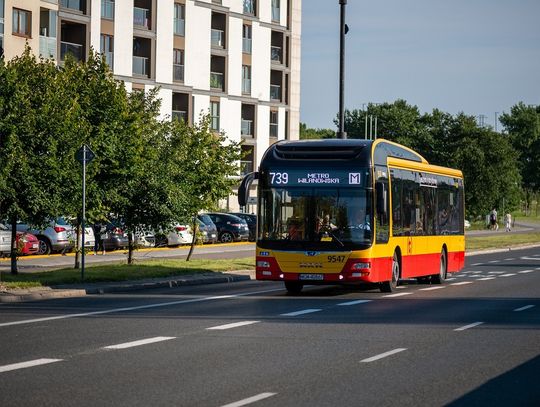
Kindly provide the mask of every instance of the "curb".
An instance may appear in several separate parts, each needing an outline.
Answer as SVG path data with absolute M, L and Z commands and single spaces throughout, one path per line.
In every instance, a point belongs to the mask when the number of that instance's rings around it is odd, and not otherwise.
M 468 252 L 465 253 L 465 257 L 480 255 L 485 254 L 497 253 L 506 252 L 517 250 L 527 249 L 532 248 L 539 248 L 540 244 L 526 244 L 522 245 L 517 245 L 505 247 L 506 248 L 488 249 L 480 250 Z
M 11 303 L 33 301 L 62 298 L 81 297 L 86 295 L 85 290 L 79 289 L 68 289 L 54 290 L 49 287 L 45 287 L 39 290 L 32 290 L 32 292 L 25 292 L 28 290 L 15 290 L 7 292 L 0 292 L 0 303 Z

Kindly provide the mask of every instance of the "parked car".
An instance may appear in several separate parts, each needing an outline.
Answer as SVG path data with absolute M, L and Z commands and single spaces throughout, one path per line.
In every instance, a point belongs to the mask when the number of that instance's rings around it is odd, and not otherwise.
M 16 242 L 20 255 L 28 255 L 37 254 L 39 250 L 39 242 L 38 238 L 34 235 L 30 233 L 26 232 L 17 232 L 16 237 Z
M 200 214 L 196 216 L 201 223 L 199 224 L 201 230 L 206 231 L 207 237 L 204 243 L 216 243 L 218 240 L 218 233 L 216 225 L 212 221 L 210 217 L 206 214 Z M 202 226 L 204 223 L 204 227 Z
M 70 247 L 67 248 L 68 251 L 73 248 L 76 237 L 76 229 L 73 225 L 74 222 L 70 222 L 67 218 L 61 217 L 56 219 L 56 224 L 66 229 L 68 239 L 70 243 Z M 85 224 L 85 242 L 84 242 L 86 250 L 93 250 L 95 243 L 95 237 L 93 229 L 91 225 Z M 78 247 L 82 247 L 82 234 L 79 234 L 79 242 Z
M 135 233 L 134 239 L 135 241 L 135 245 L 141 247 L 154 247 L 156 244 L 156 238 L 153 231 L 143 230 Z
M 190 229 L 189 225 L 184 225 L 178 224 L 173 227 L 173 229 L 167 233 L 167 246 L 177 246 L 185 244 L 192 244 L 193 236 Z
M 70 240 L 70 236 L 68 236 L 69 231 L 67 230 L 72 228 L 61 221 L 62 225 L 56 221 L 49 222 L 49 226 L 43 229 L 37 229 L 25 223 L 17 223 L 17 230 L 23 232 L 28 232 L 36 236 L 39 242 L 39 247 L 38 254 L 43 255 L 55 252 L 70 250 L 74 246 L 74 242 Z M 9 224 L 5 226 L 9 228 Z
M 106 251 L 110 250 L 114 250 L 123 249 L 127 248 L 129 244 L 128 237 L 119 221 L 113 221 L 106 224 L 106 231 L 102 235 L 103 244 Z
M 11 251 L 11 231 L 4 225 L 0 223 L 0 257 L 7 256 L 9 256 Z
M 218 237 L 221 242 L 226 243 L 236 241 L 243 241 L 249 239 L 249 229 L 246 221 L 234 215 L 223 213 L 207 213 L 216 226 L 218 231 Z
M 234 212 L 230 214 L 232 214 L 246 221 L 247 224 L 249 229 L 249 240 L 251 241 L 255 241 L 256 235 L 257 220 L 257 216 L 255 214 L 251 214 L 238 212 Z

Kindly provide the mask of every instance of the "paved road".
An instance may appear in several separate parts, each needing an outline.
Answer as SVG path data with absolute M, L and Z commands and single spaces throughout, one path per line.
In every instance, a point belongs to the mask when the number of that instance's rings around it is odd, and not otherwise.
M 412 281 L 406 282 L 397 294 L 386 295 L 369 288 L 308 287 L 300 296 L 288 296 L 280 284 L 253 281 L 242 283 L 149 290 L 143 293 L 106 295 L 31 303 L 0 305 L 0 390 L 3 406 L 39 405 L 192 406 L 256 405 L 261 406 L 417 406 L 424 405 L 481 406 L 540 406 L 540 388 L 536 383 L 540 369 L 540 254 L 538 248 L 468 257 L 465 270 L 442 286 L 419 285 Z

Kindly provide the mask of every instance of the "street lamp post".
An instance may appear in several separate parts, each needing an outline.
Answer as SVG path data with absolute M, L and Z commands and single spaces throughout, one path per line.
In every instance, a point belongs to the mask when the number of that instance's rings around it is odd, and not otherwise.
M 345 8 L 348 0 L 339 0 L 340 8 L 340 53 L 340 58 L 339 101 L 339 121 L 338 138 L 342 139 L 346 139 L 347 135 L 344 129 L 344 75 L 345 53 L 345 35 L 348 31 L 348 28 L 345 23 Z

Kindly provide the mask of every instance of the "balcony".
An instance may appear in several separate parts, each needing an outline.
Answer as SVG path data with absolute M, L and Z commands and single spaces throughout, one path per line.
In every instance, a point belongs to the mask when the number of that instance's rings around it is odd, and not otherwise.
M 215 72 L 211 72 L 210 77 L 210 87 L 213 89 L 218 89 L 222 91 L 224 90 L 224 74 L 222 73 Z
M 174 34 L 177 35 L 184 36 L 185 34 L 185 21 L 184 19 L 176 18 L 174 20 Z
M 60 61 L 65 61 L 68 54 L 72 56 L 75 60 L 81 62 L 84 60 L 84 49 L 83 45 L 63 41 L 61 42 L 60 57 Z
M 57 38 L 52 37 L 42 36 L 40 34 L 40 55 L 44 57 L 44 58 L 48 58 L 57 59 Z
M 243 0 L 243 13 L 249 15 L 255 15 L 256 11 L 255 6 L 255 0 Z
M 61 0 L 60 4 L 62 8 L 66 8 L 71 10 L 75 10 L 84 13 L 86 4 L 85 0 Z
M 252 120 L 248 120 L 242 119 L 241 122 L 241 135 L 244 137 L 253 137 L 253 122 Z
M 114 1 L 106 0 L 102 0 L 101 5 L 101 17 L 107 19 L 113 20 L 114 18 Z
M 251 92 L 251 79 L 243 79 L 242 82 L 242 93 L 245 94 L 250 94 Z
M 212 29 L 211 32 L 211 43 L 212 47 L 225 48 L 225 42 L 224 31 L 216 29 Z
M 281 63 L 282 59 L 282 48 L 280 47 L 275 46 L 271 46 L 271 61 Z
M 143 8 L 138 7 L 134 7 L 133 22 L 134 25 L 148 29 L 150 29 L 150 10 Z
M 252 40 L 249 38 L 243 38 L 242 48 L 242 52 L 247 54 L 251 54 L 252 52 Z
M 249 173 L 253 172 L 253 162 L 251 161 L 240 161 L 240 168 L 241 176 L 243 176 Z
M 270 88 L 270 99 L 275 100 L 281 100 L 281 86 L 279 85 L 272 85 L 271 83 Z
M 173 65 L 173 80 L 176 81 L 184 81 L 184 65 L 174 64 Z
M 172 110 L 172 119 L 175 119 L 179 121 L 183 121 L 187 123 L 188 121 L 187 111 L 173 110 Z
M 150 72 L 149 61 L 150 63 L 149 58 L 137 56 L 133 56 L 133 74 L 136 75 L 144 76 L 149 77 Z

